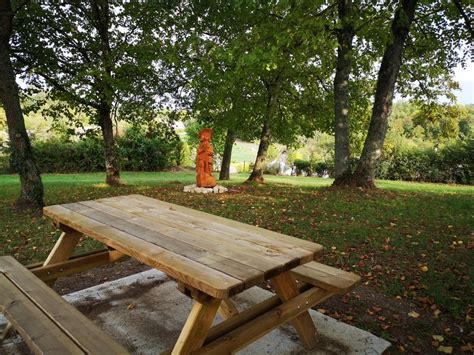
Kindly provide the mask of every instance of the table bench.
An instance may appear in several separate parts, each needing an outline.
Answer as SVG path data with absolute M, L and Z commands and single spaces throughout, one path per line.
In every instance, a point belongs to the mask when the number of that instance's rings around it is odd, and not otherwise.
M 0 257 L 0 313 L 4 314 L 12 326 L 21 336 L 33 353 L 38 354 L 129 354 L 127 350 L 120 345 L 56 293 L 13 258 L 8 256 Z
M 50 217 L 63 232 L 44 264 L 33 271 L 38 275 L 47 275 L 45 267 L 50 272 L 48 282 L 52 283 L 60 270 L 70 266 L 68 273 L 76 267 L 87 268 L 86 259 L 70 259 L 74 249 L 83 234 L 100 242 L 109 248 L 98 260 L 90 255 L 85 257 L 100 262 L 130 256 L 164 272 L 176 280 L 180 291 L 193 298 L 193 306 L 174 348 L 169 351 L 173 354 L 208 353 L 221 354 L 232 353 L 251 343 L 283 323 L 290 322 L 295 327 L 304 346 L 311 350 L 317 343 L 317 331 L 307 310 L 336 293 L 345 293 L 360 281 L 359 276 L 315 262 L 323 249 L 321 245 L 181 206 L 138 195 L 128 195 L 45 207 L 44 214 Z M 273 297 L 239 313 L 231 301 L 231 297 L 268 280 L 277 294 Z M 218 311 L 225 320 L 212 328 L 212 323 Z

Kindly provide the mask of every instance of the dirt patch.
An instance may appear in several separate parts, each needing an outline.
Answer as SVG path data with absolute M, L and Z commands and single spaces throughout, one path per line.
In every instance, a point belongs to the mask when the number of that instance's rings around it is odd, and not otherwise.
M 96 268 L 91 269 L 68 277 L 59 278 L 56 282 L 53 288 L 55 291 L 62 295 L 70 293 L 94 286 L 108 281 L 112 281 L 150 269 L 150 267 L 134 259 L 130 259 L 125 261 Z
M 439 354 L 437 348 L 443 344 L 435 340 L 432 335 L 448 336 L 461 338 L 467 330 L 452 327 L 453 321 L 442 316 L 434 321 L 432 313 L 428 312 L 422 312 L 412 303 L 404 299 L 388 297 L 372 288 L 362 285 L 345 296 L 334 296 L 314 308 L 327 315 L 370 332 L 391 342 L 392 346 L 383 354 L 398 354 L 402 352 L 428 354 Z M 431 336 L 426 336 L 427 332 Z M 416 310 L 415 314 L 411 313 Z

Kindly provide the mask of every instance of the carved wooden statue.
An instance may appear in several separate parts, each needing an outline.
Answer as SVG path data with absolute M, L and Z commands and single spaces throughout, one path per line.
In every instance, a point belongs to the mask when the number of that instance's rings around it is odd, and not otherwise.
M 198 187 L 202 187 L 211 188 L 216 186 L 216 181 L 212 174 L 213 155 L 213 151 L 212 147 L 210 143 L 212 134 L 212 129 L 208 128 L 202 128 L 199 134 L 200 143 L 197 150 L 196 163 L 196 182 Z

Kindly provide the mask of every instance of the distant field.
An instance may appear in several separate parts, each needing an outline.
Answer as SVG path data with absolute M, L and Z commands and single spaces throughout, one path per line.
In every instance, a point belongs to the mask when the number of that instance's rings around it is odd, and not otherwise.
M 254 143 L 245 142 L 241 141 L 237 141 L 234 145 L 232 153 L 232 162 L 239 162 L 254 163 L 258 149 L 258 145 Z

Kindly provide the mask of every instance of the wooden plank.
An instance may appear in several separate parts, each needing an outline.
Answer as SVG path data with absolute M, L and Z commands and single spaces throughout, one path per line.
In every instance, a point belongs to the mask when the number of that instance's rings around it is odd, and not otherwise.
M 360 276 L 355 274 L 313 261 L 309 263 L 300 266 L 292 270 L 292 273 L 297 280 L 303 281 L 316 286 L 329 290 L 333 292 L 342 294 L 347 292 L 359 284 L 361 280 Z
M 221 231 L 217 232 L 211 229 L 203 227 L 195 223 L 192 223 L 185 219 L 177 218 L 154 208 L 148 207 L 140 201 L 130 199 L 125 196 L 119 199 L 111 198 L 94 201 L 94 204 L 99 205 L 113 207 L 131 214 L 131 220 L 147 220 L 147 224 L 155 230 L 160 230 L 169 236 L 175 237 L 181 240 L 186 240 L 192 244 L 231 258 L 252 267 L 265 272 L 265 276 L 267 279 L 283 271 L 296 266 L 303 262 L 312 261 L 313 255 L 306 251 L 291 250 L 291 253 L 261 245 L 251 241 L 231 235 Z M 282 268 L 282 264 L 287 266 Z
M 79 258 L 96 254 L 107 251 L 109 250 L 106 248 L 100 248 L 102 249 L 98 249 L 88 252 L 80 253 L 72 255 L 69 259 L 70 260 L 72 260 L 76 258 Z M 29 270 L 32 270 L 38 268 L 43 267 L 44 261 L 40 261 L 42 262 L 31 263 L 33 264 L 23 265 L 23 266 Z
M 44 214 L 59 222 L 63 223 L 99 241 L 164 272 L 176 279 L 192 286 L 212 296 L 219 298 L 227 298 L 241 292 L 246 286 L 239 280 L 217 271 L 211 268 L 186 258 L 162 248 L 137 238 L 133 238 L 128 234 L 121 231 L 98 222 L 66 208 L 57 205 L 43 208 Z
M 54 280 L 60 277 L 64 277 L 96 267 L 104 265 L 118 261 L 129 257 L 126 255 L 117 251 L 103 251 L 102 251 L 88 255 L 71 259 L 67 261 L 51 264 L 47 266 L 42 266 L 29 269 L 32 273 L 43 281 Z
M 11 257 L 0 257 L 0 273 L 2 273 L 39 309 L 51 320 L 65 332 L 77 344 L 83 349 L 87 349 L 87 353 L 101 353 L 128 354 L 128 351 L 116 342 L 71 305 L 66 302 L 56 293 L 14 259 Z
M 248 249 L 238 249 L 229 244 L 227 240 L 218 239 L 201 234 L 195 235 L 191 231 L 178 228 L 176 221 L 156 220 L 150 219 L 145 216 L 128 212 L 128 207 L 124 205 L 114 203 L 115 206 L 107 204 L 91 201 L 80 203 L 95 209 L 112 215 L 119 218 L 127 219 L 127 222 L 140 225 L 157 233 L 158 236 L 164 235 L 193 246 L 221 256 L 225 258 L 230 258 L 233 262 L 237 262 L 236 267 L 240 269 L 240 272 L 248 272 L 250 278 L 257 276 L 261 276 L 264 270 L 280 268 L 282 263 L 291 262 L 291 259 L 285 256 L 279 259 L 265 257 L 264 254 L 257 258 L 257 253 L 253 253 Z
M 86 352 L 82 349 L 59 327 L 51 321 L 45 313 L 44 313 L 10 281 L 6 275 L 0 273 L 0 304 L 4 306 L 2 311 L 13 326 L 20 334 L 27 345 L 36 354 L 62 354 L 66 353 L 75 354 L 85 354 Z
M 52 250 L 43 264 L 43 266 L 48 266 L 48 265 L 68 260 L 72 254 L 74 249 L 82 236 L 82 234 L 72 229 L 68 229 L 64 230 L 55 244 Z M 44 282 L 50 286 L 54 285 L 56 278 L 52 278 Z
M 237 279 L 247 284 L 253 285 L 263 280 L 263 274 L 259 271 L 238 262 L 231 258 L 226 258 L 207 250 L 168 236 L 162 233 L 149 228 L 150 221 L 143 219 L 134 219 L 131 215 L 109 207 L 105 206 L 106 212 L 94 208 L 88 205 L 96 206 L 93 201 L 87 204 L 83 203 L 68 204 L 63 206 L 94 220 L 127 233 L 133 238 L 138 238 L 195 261 L 203 264 Z M 225 250 L 225 245 L 220 247 Z M 114 212 L 116 215 L 109 214 Z
M 272 330 L 305 312 L 307 313 L 308 309 L 331 296 L 332 294 L 328 291 L 313 287 L 288 301 L 270 310 L 254 319 L 223 335 L 196 351 L 195 354 L 213 354 L 217 355 L 233 353 L 243 348 L 261 337 Z M 231 321 L 240 316 L 236 316 L 227 322 Z
M 230 299 L 223 299 L 218 310 L 218 314 L 225 320 L 229 319 L 237 315 L 239 312 L 237 308 L 234 304 Z
M 287 241 L 283 242 L 275 239 L 270 239 L 261 233 L 251 232 L 244 230 L 247 225 L 238 222 L 241 228 L 234 227 L 215 221 L 208 216 L 214 216 L 204 213 L 204 216 L 194 216 L 194 214 L 181 212 L 172 207 L 166 208 L 159 204 L 163 201 L 156 200 L 158 205 L 127 196 L 121 196 L 98 200 L 98 202 L 105 203 L 113 202 L 131 206 L 138 212 L 136 209 L 140 209 L 142 214 L 144 210 L 149 213 L 148 218 L 173 221 L 177 225 L 182 227 L 187 225 L 191 230 L 204 232 L 204 234 L 213 234 L 219 236 L 227 241 L 230 239 L 233 244 L 239 243 L 248 248 L 254 249 L 258 248 L 260 255 L 266 255 L 274 257 L 280 255 L 286 255 L 292 258 L 300 259 L 300 263 L 308 262 L 314 259 L 314 252 L 303 249 L 292 243 Z M 260 228 L 259 231 L 266 231 Z
M 213 298 L 203 303 L 194 300 L 193 307 L 183 328 L 172 352 L 173 355 L 182 355 L 189 354 L 193 351 L 200 348 L 204 342 L 209 329 L 211 326 L 221 302 L 221 300 Z
M 291 322 L 297 331 L 306 349 L 313 349 L 317 344 L 317 332 L 313 321 L 308 312 L 303 312 L 293 319 Z M 299 295 L 298 287 L 290 272 L 287 272 L 277 276 L 271 280 L 271 284 L 277 294 L 283 302 L 291 300 Z
M 43 266 L 68 260 L 79 241 L 82 235 L 80 232 L 70 230 L 68 231 L 63 231 L 61 235 L 55 244 L 52 250 L 43 264 Z
M 200 211 L 192 209 L 140 195 L 133 194 L 128 196 L 148 203 L 152 205 L 173 211 L 182 212 L 188 215 L 204 219 L 235 228 L 238 230 L 245 231 L 249 233 L 253 233 L 267 237 L 277 241 L 279 241 L 290 244 L 289 246 L 295 245 L 306 250 L 310 251 L 316 255 L 322 254 L 323 249 L 322 245 L 312 242 L 282 234 L 254 226 L 232 220 Z

